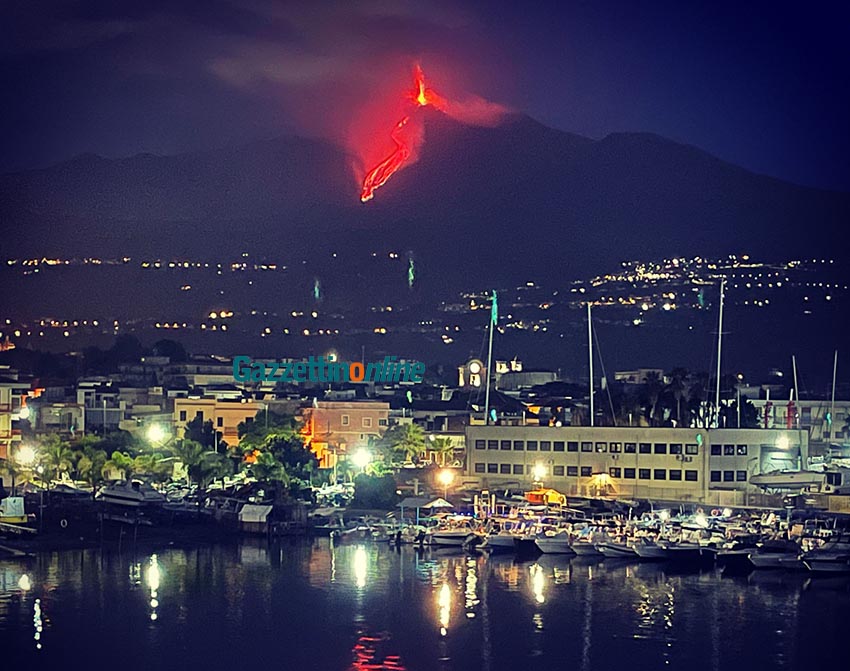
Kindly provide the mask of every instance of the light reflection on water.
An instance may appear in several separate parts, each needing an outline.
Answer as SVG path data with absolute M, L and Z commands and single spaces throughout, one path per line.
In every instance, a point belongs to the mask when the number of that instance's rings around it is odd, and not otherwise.
M 335 545 L 326 539 L 267 545 L 264 541 L 134 556 L 81 551 L 47 554 L 21 561 L 0 561 L 0 636 L 7 661 L 61 664 L 70 650 L 98 650 L 99 659 L 122 658 L 134 650 L 125 667 L 147 669 L 164 655 L 188 660 L 205 669 L 245 668 L 276 659 L 288 667 L 328 669 L 508 669 L 530 662 L 541 668 L 607 669 L 628 663 L 630 670 L 683 666 L 696 670 L 746 666 L 796 669 L 840 662 L 842 617 L 850 606 L 850 580 L 810 580 L 789 574 L 753 574 L 745 578 L 724 578 L 717 571 L 679 572 L 662 565 L 545 557 L 524 564 L 509 557 L 489 557 L 369 544 Z

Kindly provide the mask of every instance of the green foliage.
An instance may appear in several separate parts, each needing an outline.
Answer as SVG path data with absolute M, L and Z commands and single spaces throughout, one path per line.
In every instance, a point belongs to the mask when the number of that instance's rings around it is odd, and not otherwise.
M 198 443 L 208 450 L 216 450 L 216 433 L 211 420 L 203 421 L 201 417 L 197 417 L 187 423 L 184 438 L 191 441 Z M 218 440 L 218 451 L 226 451 L 226 442 Z
M 77 476 L 95 489 L 104 481 L 103 473 L 104 467 L 108 459 L 106 451 L 100 447 L 103 442 L 98 436 L 84 436 L 74 446 Z
M 435 452 L 440 459 L 441 466 L 445 466 L 447 461 L 454 455 L 454 446 L 450 438 L 441 437 L 428 442 L 428 450 Z
M 70 447 L 57 434 L 48 434 L 39 439 L 40 464 L 43 469 L 44 480 L 48 483 L 52 480 L 60 478 L 62 473 L 69 473 L 74 466 L 74 454 Z
M 212 480 L 230 475 L 233 471 L 232 464 L 225 454 L 215 452 L 206 448 L 200 443 L 188 439 L 184 439 L 175 442 L 171 449 L 173 456 L 185 466 L 189 480 L 196 483 L 202 488 L 206 488 Z
M 110 457 L 105 463 L 102 470 L 104 475 L 108 477 L 112 472 L 116 472 L 125 479 L 129 479 L 134 470 L 135 466 L 134 459 L 128 453 L 115 450 Z
M 251 422 L 242 422 L 238 425 L 237 429 L 240 440 L 240 445 L 246 446 L 252 449 L 262 449 L 262 445 L 267 441 L 273 438 L 290 438 L 298 436 L 298 423 L 294 416 L 271 411 L 259 410 Z
M 391 461 L 397 461 L 400 456 L 405 460 L 416 461 L 426 450 L 424 430 L 420 426 L 412 424 L 398 425 L 391 427 L 377 443 L 380 452 Z
M 377 476 L 361 473 L 354 478 L 355 492 L 352 502 L 352 507 L 365 508 L 373 508 L 385 510 L 394 509 L 400 497 L 396 494 L 396 482 L 392 475 L 388 474 Z
M 251 472 L 259 481 L 274 482 L 279 482 L 285 485 L 289 485 L 289 478 L 284 467 L 275 457 L 271 452 L 264 452 L 259 454 L 255 463 L 251 464 Z

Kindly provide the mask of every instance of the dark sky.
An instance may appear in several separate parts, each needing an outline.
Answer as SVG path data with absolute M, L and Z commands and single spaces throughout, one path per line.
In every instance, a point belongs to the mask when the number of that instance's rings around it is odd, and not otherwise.
M 45 165 L 87 151 L 117 157 L 142 152 L 167 153 L 210 148 L 293 132 L 342 139 L 371 102 L 407 86 L 407 72 L 415 60 L 421 61 L 435 87 L 459 97 L 475 94 L 527 113 L 554 127 L 598 138 L 615 131 L 651 131 L 694 145 L 745 167 L 803 184 L 850 190 L 849 10 L 847 3 L 715 2 L 560 2 L 556 3 L 399 1 L 277 2 L 270 0 L 88 0 L 5 0 L 0 7 L 0 83 L 3 89 L 1 171 Z

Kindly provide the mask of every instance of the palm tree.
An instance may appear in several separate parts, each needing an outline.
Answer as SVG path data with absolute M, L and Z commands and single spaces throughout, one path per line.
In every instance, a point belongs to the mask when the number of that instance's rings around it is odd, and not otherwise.
M 676 405 L 676 415 L 677 425 L 682 426 L 682 401 L 686 399 L 688 395 L 689 372 L 683 368 L 677 367 L 672 370 L 669 375 L 671 382 L 667 385 L 667 390 L 672 396 Z
M 251 466 L 251 470 L 254 476 L 260 481 L 275 482 L 279 482 L 285 485 L 289 485 L 289 478 L 283 465 L 269 452 L 262 452 Z
M 134 469 L 135 464 L 134 459 L 127 454 L 116 450 L 112 454 L 110 458 L 105 462 L 102 468 L 102 473 L 106 478 L 108 473 L 118 472 L 125 480 L 129 479 Z
M 450 438 L 442 437 L 440 438 L 436 438 L 430 441 L 428 448 L 440 457 L 441 466 L 445 467 L 447 458 L 453 456 L 454 452 L 454 445 Z
M 40 461 L 48 487 L 51 481 L 70 471 L 74 465 L 74 453 L 67 444 L 56 434 L 49 434 L 39 439 L 41 457 Z
M 645 387 L 648 401 L 646 411 L 647 417 L 651 425 L 655 425 L 658 403 L 663 388 L 661 379 L 657 372 L 652 371 L 647 374 L 645 380 Z
M 425 435 L 423 430 L 419 425 L 411 424 L 398 425 L 387 431 L 384 437 L 390 446 L 395 452 L 403 454 L 406 460 L 411 461 L 421 455 L 425 450 Z
M 99 439 L 88 440 L 88 437 L 80 442 L 76 451 L 77 457 L 77 475 L 92 487 L 92 496 L 94 497 L 97 489 L 104 479 L 103 473 L 104 467 L 107 461 L 107 455 L 105 451 L 96 447 L 99 442 Z

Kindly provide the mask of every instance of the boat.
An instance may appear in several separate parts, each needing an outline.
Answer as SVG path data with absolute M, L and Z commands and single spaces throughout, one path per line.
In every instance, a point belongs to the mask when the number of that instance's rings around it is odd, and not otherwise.
M 445 529 L 438 529 L 431 531 L 427 534 L 428 541 L 431 545 L 442 546 L 462 547 L 470 537 L 476 536 L 472 529 L 468 528 L 449 528 Z
M 689 561 L 687 562 L 699 561 L 709 557 L 704 556 L 702 547 L 698 543 L 661 541 L 659 545 L 663 550 L 665 559 L 673 561 Z M 713 560 L 713 553 L 710 558 Z
M 106 486 L 97 494 L 96 499 L 104 503 L 128 507 L 145 507 L 162 505 L 166 500 L 165 496 L 146 483 L 137 479 L 122 481 L 115 481 Z
M 798 568 L 802 566 L 799 562 L 801 552 L 799 545 L 792 541 L 782 540 L 768 540 L 761 544 L 755 551 L 750 553 L 749 560 L 756 569 L 787 569 Z
M 823 546 L 803 554 L 801 560 L 805 568 L 813 573 L 827 573 L 831 574 L 842 573 L 850 573 L 850 534 L 841 534 L 830 540 Z
M 25 524 L 28 520 L 25 510 L 24 501 L 24 497 L 15 496 L 5 498 L 0 501 L 0 523 L 7 524 Z
M 596 549 L 606 558 L 637 558 L 637 555 L 633 546 L 618 542 L 610 541 L 596 543 Z
M 655 561 L 668 559 L 665 548 L 657 543 L 646 538 L 644 538 L 633 546 L 633 550 L 642 561 Z
M 535 537 L 535 543 L 540 551 L 546 554 L 576 554 L 571 545 L 571 541 L 569 535 L 564 531 L 554 534 L 540 534 Z

